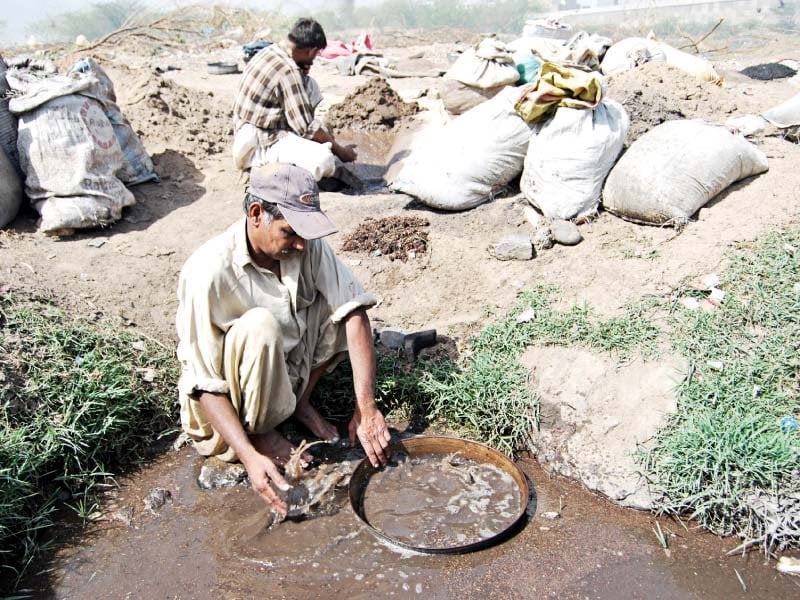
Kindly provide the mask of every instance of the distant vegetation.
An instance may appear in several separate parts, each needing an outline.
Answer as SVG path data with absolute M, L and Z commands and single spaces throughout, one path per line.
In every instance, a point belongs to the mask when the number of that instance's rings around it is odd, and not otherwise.
M 108 0 L 95 2 L 81 10 L 63 13 L 59 15 L 43 19 L 32 24 L 28 29 L 28 33 L 47 40 L 56 41 L 74 40 L 76 36 L 83 35 L 90 40 L 99 38 L 125 25 L 145 21 L 147 14 L 152 15 L 140 0 Z
M 340 0 L 330 9 L 314 14 L 327 29 L 334 30 L 349 28 L 383 28 L 426 29 L 459 28 L 483 32 L 521 32 L 525 22 L 530 14 L 542 11 L 546 3 L 542 0 L 498 0 L 487 2 L 475 2 L 467 0 L 386 0 L 374 6 L 354 8 L 351 0 Z

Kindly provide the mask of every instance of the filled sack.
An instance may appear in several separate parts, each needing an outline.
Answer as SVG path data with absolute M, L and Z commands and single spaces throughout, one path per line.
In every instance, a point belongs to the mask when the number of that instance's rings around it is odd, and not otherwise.
M 25 176 L 25 191 L 41 217 L 39 230 L 49 234 L 60 235 L 72 234 L 77 229 L 107 225 L 121 218 L 122 208 L 136 203 L 134 196 L 117 176 L 127 165 L 113 127 L 99 101 L 81 93 L 100 83 L 91 75 L 76 79 L 55 76 L 30 87 L 27 94 L 10 100 L 10 109 L 19 119 L 17 147 L 21 166 Z
M 468 111 L 441 127 L 430 127 L 420 134 L 413 144 L 409 155 L 404 159 L 397 175 L 390 183 L 390 189 L 412 195 L 431 207 L 446 210 L 465 210 L 476 206 L 490 199 L 512 179 L 521 172 L 530 136 L 530 127 L 513 108 L 520 90 L 508 86 L 493 98 Z
M 7 158 L 11 163 L 18 174 L 21 174 L 19 164 L 16 145 L 17 133 L 17 117 L 11 113 L 8 106 L 9 102 L 7 95 L 9 88 L 6 78 L 6 73 L 8 69 L 7 64 L 0 55 L 0 147 L 5 153 Z
M 24 198 L 21 178 L 16 169 L 4 150 L 0 148 L 0 228 L 4 227 L 13 221 L 17 214 Z
M 726 128 L 699 120 L 673 120 L 659 125 L 636 140 L 611 171 L 606 181 L 602 196 L 605 209 L 627 220 L 646 224 L 680 226 L 716 195 L 738 180 L 764 172 L 769 168 L 765 154 L 742 137 L 731 134 Z
M 512 56 L 505 44 L 493 38 L 489 38 L 482 41 L 475 50 L 471 48 L 465 51 L 461 55 L 445 74 L 444 78 L 455 80 L 472 87 L 483 89 L 489 89 L 512 84 L 518 81 L 519 75 Z
M 102 104 L 105 113 L 113 128 L 125 160 L 123 167 L 117 172 L 117 176 L 127 185 L 134 185 L 149 181 L 159 181 L 158 175 L 154 171 L 154 165 L 139 138 L 134 131 L 129 121 L 125 118 L 116 102 L 116 95 L 112 81 L 96 61 L 91 58 L 83 58 L 72 67 L 70 73 L 91 74 L 96 82 L 84 94 L 94 98 Z
M 534 125 L 524 164 L 520 187 L 527 199 L 550 219 L 570 219 L 594 213 L 599 203 L 603 182 L 622 150 L 629 126 L 629 118 L 623 106 L 612 100 L 603 100 L 595 109 L 582 109 L 559 107 L 552 118 Z
M 460 115 L 481 103 L 494 96 L 506 87 L 505 85 L 485 89 L 469 86 L 458 81 L 449 79 L 442 78 L 439 82 L 439 94 L 445 108 L 450 115 Z

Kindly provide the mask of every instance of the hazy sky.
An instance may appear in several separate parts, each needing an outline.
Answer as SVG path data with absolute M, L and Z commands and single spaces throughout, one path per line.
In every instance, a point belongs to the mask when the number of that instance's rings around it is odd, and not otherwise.
M 46 18 L 56 18 L 65 12 L 82 9 L 98 3 L 103 3 L 102 0 L 0 0 L 0 21 L 4 22 L 4 26 L 0 27 L 0 41 L 14 43 L 25 40 L 30 33 L 29 29 L 32 24 Z M 210 0 L 206 3 L 224 6 L 236 6 L 249 5 L 264 9 L 274 8 L 279 5 L 283 7 L 284 12 L 291 13 L 305 9 L 312 9 L 327 3 L 323 0 L 302 0 L 296 1 L 262 0 Z M 198 3 L 198 0 L 141 0 L 143 4 L 164 8 Z

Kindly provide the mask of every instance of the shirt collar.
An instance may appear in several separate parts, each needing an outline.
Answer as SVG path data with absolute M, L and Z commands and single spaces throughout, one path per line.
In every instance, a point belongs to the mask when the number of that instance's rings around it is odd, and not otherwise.
M 246 265 L 253 262 L 249 253 L 246 234 L 247 222 L 246 216 L 234 225 L 234 237 L 233 254 L 232 259 L 234 264 L 242 268 Z

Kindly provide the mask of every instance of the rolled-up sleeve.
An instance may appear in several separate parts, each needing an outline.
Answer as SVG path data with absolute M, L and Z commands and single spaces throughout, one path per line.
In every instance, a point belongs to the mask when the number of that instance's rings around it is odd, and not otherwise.
M 341 321 L 354 310 L 361 308 L 370 308 L 379 304 L 380 300 L 374 295 L 366 291 L 347 266 L 341 262 L 327 243 L 323 240 L 315 240 L 314 247 L 314 264 L 315 282 L 317 290 L 325 297 L 332 311 L 331 321 L 335 323 Z
M 179 383 L 179 390 L 182 395 L 190 396 L 197 391 L 204 391 L 223 394 L 229 393 L 229 386 L 224 377 L 222 367 L 224 333 L 215 323 L 213 316 L 213 307 L 217 304 L 220 295 L 217 282 L 211 281 L 205 269 L 196 268 L 194 263 L 190 261 L 185 266 L 180 275 L 178 289 L 179 304 L 176 319 L 177 330 L 179 338 L 178 357 L 183 369 Z

